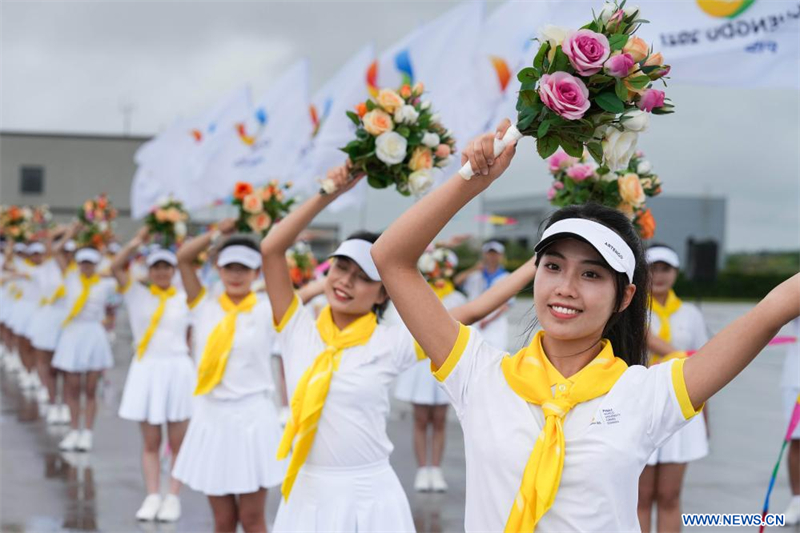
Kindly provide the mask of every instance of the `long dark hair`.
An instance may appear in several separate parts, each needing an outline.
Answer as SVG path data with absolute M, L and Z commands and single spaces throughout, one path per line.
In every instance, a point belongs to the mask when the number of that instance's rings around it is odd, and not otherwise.
M 563 207 L 551 215 L 546 223 L 545 228 L 561 220 L 575 218 L 586 219 L 599 223 L 617 233 L 634 253 L 635 265 L 633 280 L 636 290 L 632 300 L 625 310 L 619 311 L 625 295 L 625 289 L 629 283 L 626 274 L 617 272 L 606 264 L 607 269 L 613 274 L 616 291 L 614 310 L 603 331 L 603 336 L 611 342 L 615 355 L 623 360 L 629 365 L 645 365 L 647 360 L 648 300 L 650 280 L 642 243 L 635 229 L 627 217 L 619 211 L 594 203 L 588 203 L 583 205 Z M 535 259 L 538 266 L 542 253 Z
M 366 241 L 374 244 L 380 236 L 380 233 L 376 233 L 363 230 L 359 230 L 349 235 L 346 240 L 357 239 Z M 371 310 L 376 314 L 379 322 L 382 319 L 390 302 L 388 295 L 382 285 L 382 289 L 387 296 L 385 300 L 382 304 L 375 304 Z

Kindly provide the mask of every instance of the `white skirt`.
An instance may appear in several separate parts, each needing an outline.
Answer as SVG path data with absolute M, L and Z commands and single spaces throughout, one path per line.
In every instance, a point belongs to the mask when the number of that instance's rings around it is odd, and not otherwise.
M 696 416 L 681 429 L 671 437 L 659 448 L 655 450 L 648 460 L 648 466 L 653 466 L 662 463 L 687 463 L 705 457 L 709 452 L 709 448 L 704 415 L 701 413 Z
M 38 303 L 28 300 L 23 300 L 18 301 L 14 308 L 13 315 L 9 317 L 8 323 L 14 334 L 21 336 L 25 336 L 28 327 L 36 311 L 39 307 Z
M 426 359 L 418 362 L 398 376 L 395 387 L 395 397 L 399 400 L 419 405 L 449 405 L 449 400 L 444 390 L 438 381 L 433 377 L 430 367 L 430 361 Z
M 28 334 L 32 344 L 36 349 L 46 351 L 55 351 L 62 329 L 62 324 L 69 313 L 69 309 L 62 306 L 51 306 L 44 306 L 37 314 L 31 325 L 28 329 Z
M 121 418 L 133 421 L 159 425 L 164 423 L 188 420 L 192 413 L 192 399 L 196 373 L 191 360 L 187 354 L 168 356 L 155 356 L 146 353 L 143 359 L 139 360 L 134 356 L 131 361 L 123 391 L 118 413 Z
M 72 321 L 63 328 L 52 361 L 52 367 L 68 372 L 84 373 L 83 372 L 104 370 L 113 366 L 113 357 L 106 333 L 103 327 L 99 322 L 87 321 Z
M 282 431 L 273 401 L 265 392 L 250 395 L 238 400 L 216 400 L 203 396 L 195 397 L 194 412 L 171 475 L 193 489 L 210 496 L 251 493 L 280 484 L 284 477 L 286 464 L 276 458 Z
M 407 497 L 387 458 L 380 462 L 352 468 L 303 465 L 294 484 L 288 500 L 281 500 L 273 529 L 274 533 L 293 532 L 414 532 L 415 528 Z
M 797 403 L 798 394 L 800 394 L 800 388 L 792 387 L 782 387 L 783 398 L 784 402 L 784 410 L 786 419 L 787 427 L 794 410 L 795 406 Z M 791 436 L 791 440 L 800 440 L 800 424 L 798 424 Z

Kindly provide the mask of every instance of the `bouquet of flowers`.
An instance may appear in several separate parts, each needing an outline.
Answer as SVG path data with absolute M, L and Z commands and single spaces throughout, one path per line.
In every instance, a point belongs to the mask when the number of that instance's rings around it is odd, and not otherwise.
M 190 217 L 181 202 L 170 197 L 161 200 L 151 210 L 145 218 L 145 223 L 150 234 L 154 237 L 154 241 L 164 248 L 168 248 L 180 244 L 186 236 L 187 230 L 186 223 Z
M 239 213 L 236 224 L 237 231 L 244 232 L 255 232 L 262 236 L 266 235 L 273 224 L 277 222 L 287 214 L 295 199 L 285 199 L 285 192 L 293 186 L 290 182 L 280 186 L 277 180 L 273 180 L 263 187 L 254 188 L 249 182 L 236 182 L 233 195 L 233 204 L 239 208 Z
M 658 176 L 653 172 L 651 164 L 639 150 L 631 158 L 626 169 L 614 172 L 597 165 L 586 152 L 579 158 L 573 157 L 562 151 L 557 151 L 548 161 L 550 171 L 554 178 L 554 182 L 548 192 L 548 200 L 555 206 L 577 205 L 593 202 L 617 209 L 626 214 L 632 221 L 643 239 L 651 239 L 655 231 L 655 222 L 649 209 L 645 207 L 646 198 L 656 196 L 661 193 L 661 182 Z
M 33 217 L 33 210 L 27 207 L 12 206 L 7 207 L 3 206 L 0 210 L 0 232 L 8 238 L 16 242 L 27 242 L 31 237 L 33 233 L 32 219 Z
M 498 155 L 507 144 L 524 136 L 535 137 L 539 155 L 545 160 L 560 147 L 571 157 L 581 158 L 585 147 L 598 164 L 612 171 L 624 170 L 635 151 L 639 133 L 647 130 L 651 114 L 671 114 L 674 109 L 662 90 L 654 88 L 654 81 L 663 80 L 670 70 L 660 53 L 653 53 L 652 47 L 634 34 L 642 23 L 639 7 L 626 7 L 624 0 L 620 3 L 606 3 L 592 21 L 577 30 L 546 25 L 539 39 L 540 46 L 531 66 L 522 69 L 518 74 L 521 85 L 517 106 L 518 116 L 516 125 L 509 128 L 503 140 L 495 142 L 495 151 Z M 461 174 L 467 179 L 473 172 L 465 166 Z
M 48 205 L 40 205 L 32 209 L 31 222 L 36 233 L 49 229 L 53 224 L 51 212 Z
M 79 247 L 90 246 L 100 250 L 104 249 L 114 238 L 114 222 L 117 216 L 117 212 L 104 192 L 93 199 L 86 200 L 78 212 L 78 220 L 82 226 L 75 240 Z
M 390 89 L 381 89 L 375 98 L 356 105 L 356 112 L 348 111 L 347 115 L 356 126 L 356 138 L 341 149 L 348 155 L 353 165 L 353 172 L 365 172 L 369 186 L 380 189 L 394 185 L 401 194 L 421 196 L 433 185 L 437 171 L 450 163 L 455 144 L 452 134 L 440 122 L 439 116 L 432 112 L 430 102 L 421 99 L 424 88 L 421 82 L 412 86 L 405 84 L 397 91 Z M 335 185 L 327 179 L 322 181 L 322 193 L 332 193 Z
M 318 264 L 316 259 L 307 243 L 301 241 L 297 243 L 286 252 L 286 258 L 289 269 L 290 277 L 296 289 L 315 279 L 315 270 Z
M 454 274 L 458 261 L 456 254 L 451 250 L 445 247 L 437 246 L 424 252 L 420 257 L 418 261 L 418 267 L 423 276 L 429 284 L 436 288 L 441 288 L 451 281 Z

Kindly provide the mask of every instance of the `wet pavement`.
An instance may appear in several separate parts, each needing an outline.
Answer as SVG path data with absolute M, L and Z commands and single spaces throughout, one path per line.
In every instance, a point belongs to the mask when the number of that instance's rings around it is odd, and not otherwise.
M 104 531 L 109 532 L 212 532 L 211 512 L 203 495 L 185 488 L 181 494 L 183 517 L 175 524 L 137 523 L 133 516 L 145 494 L 138 461 L 141 447 L 138 425 L 117 418 L 116 411 L 131 352 L 127 321 L 122 313 L 118 318 L 118 338 L 115 344 L 116 365 L 106 376 L 96 424 L 94 449 L 91 453 L 59 452 L 56 446 L 67 430 L 65 426 L 47 426 L 40 416 L 35 399 L 21 393 L 12 376 L 0 374 L 0 532 Z M 779 385 L 785 347 L 767 348 L 752 365 L 710 402 L 711 455 L 689 466 L 683 496 L 683 512 L 724 513 L 759 513 L 769 477 L 785 431 Z M 395 446 L 391 461 L 409 497 L 418 532 L 463 531 L 464 499 L 464 451 L 462 433 L 453 413 L 449 413 L 446 450 L 443 468 L 450 490 L 443 494 L 415 493 L 412 488 L 416 468 L 411 441 L 412 416 L 409 405 L 394 402 L 388 431 Z M 751 307 L 746 304 L 703 304 L 702 309 L 711 330 L 715 332 Z M 531 301 L 521 299 L 513 310 L 510 346 L 513 350 L 523 343 Z M 773 495 L 771 511 L 781 513 L 790 499 L 784 465 Z M 273 489 L 268 496 L 267 522 L 273 523 L 280 491 Z M 800 533 L 800 528 L 782 528 L 786 531 Z M 714 528 L 691 528 L 710 532 Z

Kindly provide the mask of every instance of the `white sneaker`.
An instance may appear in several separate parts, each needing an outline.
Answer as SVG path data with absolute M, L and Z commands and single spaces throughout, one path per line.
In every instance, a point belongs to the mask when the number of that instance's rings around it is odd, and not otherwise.
M 431 490 L 435 492 L 443 492 L 447 491 L 448 487 L 443 475 L 442 469 L 439 467 L 429 467 L 429 474 Z
M 65 404 L 61 404 L 58 406 L 59 412 L 59 418 L 57 423 L 62 424 L 69 424 L 71 421 L 71 416 L 69 406 Z
M 788 507 L 784 512 L 785 518 L 785 525 L 795 525 L 800 523 L 800 495 L 796 495 L 792 497 L 792 498 Z
M 28 390 L 31 386 L 30 376 L 28 372 L 24 369 L 18 374 L 17 378 L 20 389 L 24 390 Z
M 414 487 L 415 491 L 420 492 L 426 492 L 431 490 L 430 475 L 428 467 L 419 467 L 415 478 Z
M 30 372 L 30 380 L 33 388 L 37 389 L 37 393 L 42 388 L 42 384 L 38 373 L 35 369 L 31 371 Z M 45 391 L 46 393 L 46 388 Z
M 47 425 L 54 425 L 59 423 L 60 419 L 60 408 L 56 405 L 48 405 L 47 409 L 46 420 Z
M 138 511 L 137 511 L 135 516 L 137 520 L 146 521 L 151 521 L 155 519 L 162 501 L 160 494 L 155 493 L 147 495 Z
M 46 387 L 40 387 L 37 394 L 37 401 L 44 404 L 48 404 L 49 400 L 50 400 L 49 395 L 49 393 Z
M 77 449 L 77 444 L 79 439 L 82 433 L 78 430 L 73 429 L 69 431 L 59 444 L 59 449 L 65 451 L 72 451 Z
M 76 447 L 77 450 L 87 452 L 91 450 L 93 445 L 93 434 L 91 430 L 85 429 L 80 432 L 80 436 L 77 442 Z
M 178 496 L 173 494 L 169 494 L 164 497 L 155 519 L 159 521 L 168 522 L 175 522 L 181 517 L 181 505 Z

